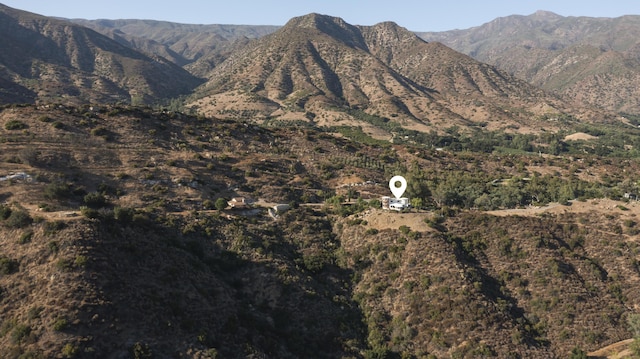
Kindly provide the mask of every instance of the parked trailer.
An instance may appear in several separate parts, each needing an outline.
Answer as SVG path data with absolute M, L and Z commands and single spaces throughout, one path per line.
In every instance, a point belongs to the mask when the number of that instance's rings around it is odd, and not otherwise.
M 409 199 L 405 197 L 397 198 L 387 196 L 381 197 L 382 209 L 391 210 L 401 211 L 407 209 L 411 207 Z

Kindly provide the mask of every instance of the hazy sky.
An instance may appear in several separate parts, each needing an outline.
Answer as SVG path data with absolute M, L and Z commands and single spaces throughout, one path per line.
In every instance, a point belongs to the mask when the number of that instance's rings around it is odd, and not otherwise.
M 354 25 L 371 25 L 384 21 L 392 21 L 412 31 L 440 31 L 478 26 L 499 17 L 516 14 L 528 15 L 538 10 L 548 10 L 564 16 L 615 17 L 627 14 L 640 16 L 640 1 L 634 0 L 444 0 L 431 1 L 417 0 L 282 0 L 271 1 L 263 0 L 227 0 L 223 1 L 191 0 L 168 1 L 148 0 L 110 0 L 106 1 L 74 0 L 0 0 L 4 5 L 44 15 L 71 18 L 96 19 L 150 19 L 195 24 L 237 24 L 260 25 L 284 25 L 290 18 L 314 12 L 339 17 Z

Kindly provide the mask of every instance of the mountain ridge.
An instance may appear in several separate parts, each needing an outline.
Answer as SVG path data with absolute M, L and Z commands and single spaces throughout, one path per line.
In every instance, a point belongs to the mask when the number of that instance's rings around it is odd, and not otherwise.
M 389 22 L 371 26 L 351 26 L 341 19 L 325 15 L 313 14 L 293 19 L 276 32 L 254 41 L 243 49 L 234 53 L 208 76 L 211 80 L 196 91 L 196 101 L 190 104 L 208 115 L 221 116 L 249 108 L 259 112 L 262 118 L 280 117 L 291 111 L 300 113 L 311 112 L 317 115 L 313 120 L 330 126 L 337 113 L 326 108 L 357 107 L 372 115 L 408 121 L 407 126 L 428 131 L 431 121 L 438 128 L 445 124 L 467 126 L 471 122 L 506 120 L 505 112 L 495 109 L 502 107 L 527 107 L 528 116 L 508 115 L 516 121 L 540 115 L 539 110 L 563 112 L 570 111 L 570 106 L 514 77 L 436 43 L 427 43 L 409 31 Z M 230 92 L 245 96 L 245 100 L 230 105 Z M 470 99 L 476 100 L 481 106 L 470 106 Z
M 5 34 L 0 41 L 0 45 L 3 49 L 0 59 L 5 80 L 13 82 L 20 86 L 26 86 L 37 93 L 36 101 L 53 102 L 62 98 L 66 101 L 78 103 L 95 102 L 100 103 L 123 102 L 146 103 L 187 93 L 199 84 L 200 80 L 174 64 L 158 56 L 151 57 L 121 44 L 85 27 L 62 20 L 54 19 L 9 8 L 0 5 L 1 31 Z
M 437 33 L 418 33 L 422 38 L 432 41 L 439 41 L 478 60 L 491 64 L 544 89 L 566 97 L 577 99 L 585 106 L 593 106 L 611 111 L 634 113 L 640 112 L 639 103 L 633 100 L 639 95 L 635 89 L 640 80 L 640 66 L 637 62 L 638 37 L 640 33 L 640 16 L 630 15 L 614 18 L 566 17 L 544 13 L 535 13 L 528 16 L 516 15 L 499 18 L 471 29 Z M 597 51 L 583 52 L 576 58 L 576 53 L 588 46 Z

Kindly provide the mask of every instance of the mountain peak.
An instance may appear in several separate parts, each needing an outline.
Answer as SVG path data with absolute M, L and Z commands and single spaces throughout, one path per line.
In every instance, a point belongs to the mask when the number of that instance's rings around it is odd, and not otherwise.
M 322 14 L 315 13 L 311 13 L 306 15 L 295 17 L 288 21 L 285 27 L 310 28 L 315 29 L 322 30 L 327 27 L 331 27 L 336 26 L 343 28 L 352 27 L 348 24 L 341 18 Z
M 302 29 L 307 29 L 314 30 L 339 40 L 351 46 L 361 48 L 365 47 L 360 30 L 357 27 L 347 23 L 342 18 L 314 13 L 293 18 L 283 27 L 282 31 L 286 32 L 291 31 L 296 32 Z
M 385 22 L 382 22 L 366 28 L 370 31 L 377 33 L 384 36 L 391 37 L 397 39 L 406 39 L 404 40 L 414 39 L 418 38 L 416 34 L 397 24 L 394 22 L 389 21 Z
M 564 17 L 553 12 L 544 10 L 539 10 L 529 16 L 540 20 L 555 20 L 563 18 Z

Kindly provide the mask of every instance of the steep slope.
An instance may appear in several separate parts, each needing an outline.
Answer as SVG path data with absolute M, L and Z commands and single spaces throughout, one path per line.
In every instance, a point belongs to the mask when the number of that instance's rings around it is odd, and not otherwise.
M 440 41 L 449 46 L 482 61 L 496 66 L 545 89 L 555 91 L 588 106 L 594 106 L 611 110 L 638 113 L 640 109 L 634 88 L 638 88 L 640 68 L 637 52 L 640 33 L 640 16 L 627 16 L 612 18 L 564 17 L 548 12 L 541 11 L 528 16 L 507 16 L 475 28 L 439 33 L 419 33 L 427 41 Z
M 534 209 L 513 209 L 530 203 L 607 194 L 614 197 L 638 188 L 635 178 L 640 163 L 626 158 L 592 156 L 576 150 L 580 161 L 570 157 L 442 151 L 415 145 L 365 144 L 311 129 L 292 128 L 268 129 L 253 124 L 130 106 L 1 106 L 0 111 L 0 195 L 0 353 L 9 358 L 181 357 L 186 358 L 245 357 L 311 358 L 360 357 L 499 357 L 566 358 L 575 346 L 589 351 L 629 337 L 625 320 L 639 306 L 638 222 L 640 203 L 608 199 L 554 205 L 555 210 L 528 216 L 518 214 Z M 379 197 L 388 194 L 388 175 L 402 172 L 409 180 L 411 198 L 422 198 L 428 209 L 399 213 L 380 210 Z M 241 197 L 257 199 L 255 209 L 215 209 L 217 200 Z M 273 213 L 274 203 L 292 203 L 290 212 Z M 502 215 L 483 213 L 484 206 L 506 207 Z M 627 135 L 638 137 L 638 129 L 617 127 Z M 347 196 L 371 200 L 346 201 Z
M 343 113 L 346 107 L 359 109 L 371 115 L 399 120 L 403 126 L 424 131 L 457 125 L 466 127 L 475 123 L 488 121 L 497 127 L 531 124 L 531 118 L 544 114 L 568 111 L 568 106 L 539 90 L 508 75 L 436 43 L 430 44 L 392 23 L 385 23 L 370 27 L 353 26 L 338 18 L 314 14 L 293 19 L 277 32 L 259 39 L 232 55 L 210 73 L 210 80 L 196 91 L 195 100 L 190 104 L 205 114 L 231 117 L 246 116 L 303 120 L 310 119 L 320 125 L 334 125 L 342 119 L 347 120 L 351 117 Z
M 592 156 L 576 150 L 580 160 L 559 156 L 510 155 L 429 149 L 422 145 L 365 144 L 311 129 L 292 128 L 268 129 L 249 123 L 133 107 L 1 106 L 0 110 L 0 199 L 0 353 L 9 358 L 182 357 L 186 358 L 245 357 L 311 358 L 344 357 L 473 357 L 477 356 L 563 358 L 576 346 L 590 351 L 628 337 L 626 318 L 639 306 L 638 222 L 640 203 L 606 199 L 555 206 L 555 210 L 527 217 L 515 208 L 533 203 L 620 194 L 638 188 L 635 179 L 640 163 L 626 158 Z M 428 209 L 399 213 L 380 210 L 379 197 L 388 194 L 387 179 L 400 172 L 410 181 L 409 196 L 421 199 Z M 213 209 L 220 198 L 223 204 L 232 197 L 255 198 L 258 206 L 248 209 Z M 511 217 L 483 213 L 483 207 L 509 208 Z M 272 211 L 275 203 L 292 203 L 291 211 L 280 213 Z M 627 135 L 638 137 L 639 129 L 617 127 Z M 590 208 L 594 210 L 574 212 L 575 207 Z M 347 196 L 371 200 L 347 201 Z
M 103 102 L 148 103 L 188 93 L 201 81 L 177 66 L 160 57 L 152 58 L 118 43 L 82 26 L 13 9 L 2 5 L 0 9 L 0 30 L 3 35 L 0 39 L 0 65 L 4 79 L 35 92 L 37 101 L 72 103 Z
M 220 25 L 216 24 L 206 25 L 172 23 L 163 21 L 126 19 L 116 20 L 108 20 L 104 19 L 94 20 L 72 19 L 72 21 L 95 30 L 112 38 L 117 37 L 124 39 L 132 47 L 141 51 L 158 55 L 166 58 L 181 66 L 191 63 L 203 57 L 225 57 L 229 47 L 237 41 L 262 37 L 277 30 L 277 26 Z
M 426 111 L 425 104 L 434 102 L 429 91 L 400 76 L 367 52 L 367 47 L 362 38 L 359 29 L 336 18 L 314 14 L 293 19 L 284 27 L 275 33 L 260 39 L 234 54 L 211 73 L 211 80 L 198 91 L 199 100 L 197 104 L 203 112 L 217 115 L 248 109 L 258 111 L 262 117 L 283 115 L 289 112 L 311 112 L 319 115 L 315 120 L 321 123 L 331 123 L 336 115 L 329 112 L 330 108 L 357 107 L 387 115 L 393 114 L 416 118 L 412 111 L 419 113 Z M 246 100 L 231 104 L 223 99 L 238 95 L 243 96 Z
M 277 133 L 239 123 L 117 107 L 82 107 L 45 106 L 4 108 L 0 113 L 1 136 L 16 140 L 9 146 L 3 141 L 0 190 L 0 352 L 7 358 L 29 357 L 44 358 L 146 357 L 241 358 L 250 356 L 291 358 L 357 356 L 364 347 L 362 319 L 348 289 L 351 273 L 331 263 L 332 252 L 338 244 L 327 214 L 302 208 L 273 220 L 264 209 L 245 217 L 244 212 L 211 210 L 215 198 L 258 195 L 269 202 L 316 198 L 316 191 L 324 187 L 315 168 L 310 171 L 292 154 L 304 154 L 307 137 L 286 129 Z M 342 141 L 324 138 L 313 143 L 348 158 Z M 28 171 L 33 180 L 4 181 L 4 174 L 15 171 Z M 9 130 L 5 124 L 19 118 L 29 131 Z M 83 199 L 88 195 L 98 198 L 90 204 Z
M 402 230 L 372 231 L 369 225 L 345 225 L 341 236 L 346 261 L 361 271 L 362 275 L 354 290 L 364 312 L 370 331 L 369 340 L 376 348 L 418 357 L 428 353 L 443 357 L 457 357 L 472 358 L 481 356 L 510 357 L 515 353 L 524 358 L 566 358 L 574 347 L 593 349 L 630 337 L 623 325 L 629 304 L 637 303 L 638 297 L 632 288 L 639 278 L 633 255 L 619 258 L 611 254 L 637 248 L 635 241 L 624 235 L 610 233 L 606 226 L 618 226 L 617 212 L 608 219 L 602 214 L 593 212 L 580 215 L 566 214 L 551 218 L 532 218 L 516 216 L 496 217 L 471 212 L 456 217 L 439 230 L 427 231 L 411 230 L 411 222 Z
M 531 123 L 531 118 L 553 111 L 580 113 L 570 106 L 536 87 L 493 67 L 475 60 L 437 42 L 425 43 L 410 32 L 391 23 L 383 23 L 370 27 L 363 28 L 363 33 L 372 53 L 402 75 L 422 85 L 434 90 L 446 100 L 448 108 L 468 119 L 476 121 L 525 120 L 524 123 Z M 517 107 L 522 114 L 505 113 Z M 585 118 L 592 116 L 585 113 Z

